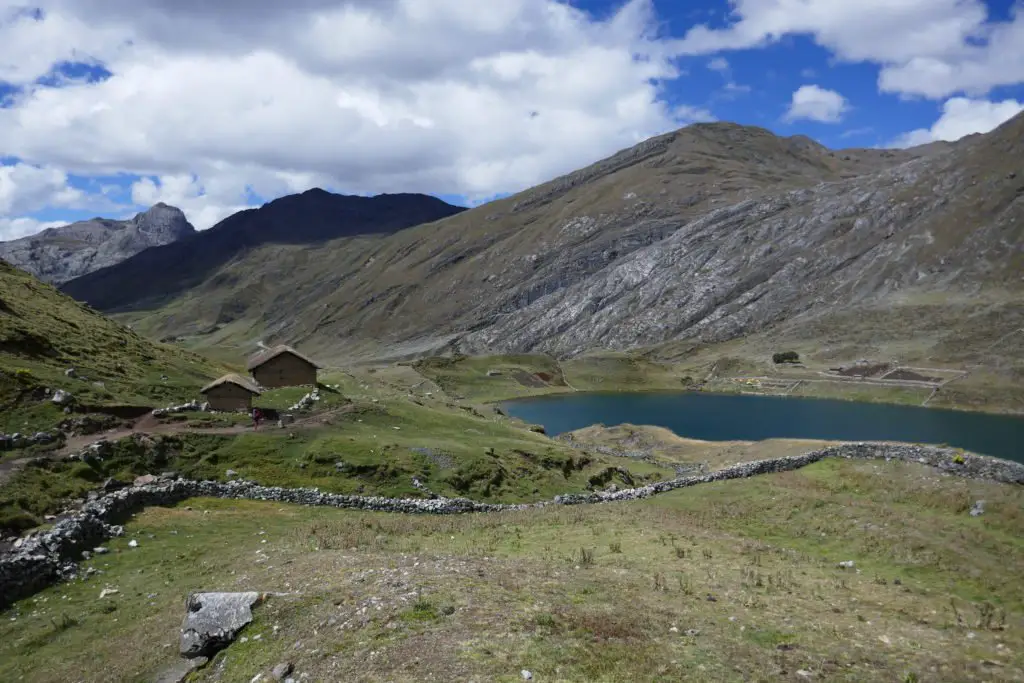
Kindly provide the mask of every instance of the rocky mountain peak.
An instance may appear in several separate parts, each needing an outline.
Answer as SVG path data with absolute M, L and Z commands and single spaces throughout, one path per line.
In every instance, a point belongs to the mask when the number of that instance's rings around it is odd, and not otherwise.
M 115 220 L 97 217 L 46 230 L 38 234 L 7 242 L 0 242 L 0 257 L 9 263 L 51 284 L 59 284 L 102 268 L 116 264 L 150 247 L 166 245 L 190 236 L 196 232 L 181 210 L 161 202 L 127 220 Z
M 161 243 L 168 243 L 196 233 L 196 229 L 189 223 L 182 210 L 159 201 L 149 209 L 136 215 L 133 220 L 139 231 L 149 235 L 162 237 Z

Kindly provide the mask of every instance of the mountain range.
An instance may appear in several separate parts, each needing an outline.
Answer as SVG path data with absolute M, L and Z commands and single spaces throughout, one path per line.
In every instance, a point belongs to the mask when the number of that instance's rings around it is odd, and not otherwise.
M 1024 326 L 1024 168 L 1024 114 L 987 134 L 905 150 L 830 150 L 805 137 L 779 137 L 763 129 L 726 123 L 698 124 L 648 140 L 583 169 L 518 194 L 466 211 L 421 197 L 394 195 L 360 201 L 425 203 L 415 220 L 374 217 L 343 234 L 333 216 L 320 226 L 311 207 L 354 200 L 314 189 L 232 217 L 208 232 L 142 253 L 63 285 L 66 292 L 105 311 L 119 313 L 151 336 L 189 337 L 195 347 L 228 343 L 252 350 L 259 341 L 294 343 L 326 357 L 397 357 L 449 350 L 468 352 L 546 352 L 563 358 L 595 350 L 653 349 L 668 355 L 743 338 L 771 337 L 773 344 L 810 342 L 832 356 L 898 352 L 908 358 L 957 359 Z M 257 225 L 293 226 L 295 239 L 253 240 L 238 248 Z M 1001 367 L 1024 373 L 1024 349 L 999 346 Z
M 235 213 L 212 227 L 183 239 L 144 251 L 111 267 L 98 270 L 66 283 L 62 288 L 70 295 L 106 312 L 166 303 L 196 287 L 231 287 L 237 280 L 228 270 L 235 260 L 248 258 L 261 248 L 272 251 L 299 246 L 319 248 L 323 243 L 333 239 L 389 235 L 411 226 L 452 216 L 466 210 L 433 197 L 420 194 L 387 194 L 370 197 L 337 195 L 317 188 L 299 194 L 284 196 L 257 208 Z M 276 272 L 271 285 L 285 286 L 301 274 L 293 272 Z M 229 309 L 238 308 L 239 302 L 225 302 Z M 131 283 L 131 291 L 125 291 L 125 283 Z M 262 303 L 252 298 L 254 304 L 262 308 Z
M 179 208 L 160 203 L 128 220 L 95 218 L 45 230 L 38 234 L 7 242 L 0 242 L 0 258 L 48 283 L 60 284 L 99 269 L 114 265 L 148 248 L 167 244 L 193 235 L 196 231 Z

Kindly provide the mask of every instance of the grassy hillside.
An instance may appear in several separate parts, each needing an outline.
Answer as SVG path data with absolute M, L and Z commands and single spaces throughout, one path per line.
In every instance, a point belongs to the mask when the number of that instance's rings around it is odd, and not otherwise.
M 392 368 L 356 375 L 338 372 L 325 374 L 321 400 L 311 412 L 297 412 L 298 423 L 281 430 L 270 424 L 257 432 L 243 428 L 249 421 L 188 412 L 170 423 L 173 429 L 153 428 L 153 437 L 139 435 L 117 441 L 101 459 L 86 462 L 57 459 L 35 461 L 17 472 L 0 487 L 0 529 L 16 530 L 37 524 L 46 515 L 60 510 L 65 500 L 82 497 L 109 477 L 128 481 L 139 475 L 174 470 L 189 478 L 226 480 L 231 469 L 237 476 L 269 485 L 310 486 L 337 493 L 396 496 L 423 496 L 413 483 L 414 477 L 435 494 L 497 502 L 520 502 L 548 499 L 558 494 L 611 484 L 632 485 L 676 476 L 672 466 L 578 450 L 549 439 L 518 420 L 504 416 L 492 406 L 456 401 L 434 387 L 423 386 L 423 379 L 407 368 Z M 286 410 L 307 389 L 289 388 L 267 392 L 257 404 Z M 201 433 L 203 428 L 225 428 L 242 425 L 241 433 Z
M 46 428 L 65 416 L 48 398 L 45 389 L 68 391 L 80 405 L 160 405 L 170 401 L 198 398 L 198 390 L 205 382 L 221 373 L 224 369 L 198 355 L 148 340 L 4 262 L 0 262 L 0 431 L 10 432 Z
M 1024 560 L 1021 488 L 944 477 L 914 464 L 827 461 L 802 470 L 681 490 L 645 501 L 462 517 L 407 516 L 265 503 L 198 499 L 169 508 L 151 508 L 126 524 L 126 535 L 83 564 L 103 573 L 92 579 L 49 588 L 0 615 L 0 679 L 37 683 L 152 680 L 175 661 L 185 595 L 192 590 L 258 590 L 284 593 L 259 606 L 242 637 L 190 680 L 245 683 L 285 661 L 310 680 L 379 681 L 465 680 L 520 681 L 524 669 L 538 681 L 741 681 L 818 680 L 853 682 L 1019 680 L 1024 676 L 1024 610 L 1017 572 Z M 987 500 L 985 515 L 973 518 L 966 511 L 978 499 Z M 98 599 L 103 586 L 119 592 Z

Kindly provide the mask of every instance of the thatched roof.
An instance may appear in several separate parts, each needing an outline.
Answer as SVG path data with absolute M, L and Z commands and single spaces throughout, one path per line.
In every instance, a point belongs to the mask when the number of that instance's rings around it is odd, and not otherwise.
M 232 373 L 223 376 L 217 379 L 203 387 L 199 392 L 204 394 L 215 388 L 224 384 L 233 384 L 242 388 L 255 395 L 260 395 L 261 391 L 252 381 L 247 378 L 237 374 Z
M 269 349 L 265 350 L 251 357 L 247 365 L 247 370 L 251 371 L 278 356 L 287 353 L 292 355 L 308 363 L 319 370 L 322 366 L 290 346 L 286 345 L 279 345 Z

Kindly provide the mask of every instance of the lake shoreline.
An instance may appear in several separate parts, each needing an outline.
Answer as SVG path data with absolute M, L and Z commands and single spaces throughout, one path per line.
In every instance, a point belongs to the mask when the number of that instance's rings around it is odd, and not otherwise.
M 995 407 L 982 407 L 958 405 L 927 406 L 882 400 L 869 400 L 840 394 L 821 396 L 810 396 L 799 393 L 785 394 L 774 394 L 755 392 L 733 391 L 718 391 L 703 389 L 675 389 L 659 387 L 641 388 L 627 386 L 621 388 L 576 390 L 568 388 L 554 387 L 549 391 L 522 396 L 514 396 L 507 398 L 492 398 L 480 402 L 485 405 L 494 405 L 501 406 L 507 403 L 516 403 L 547 398 L 555 399 L 570 395 L 636 394 L 640 395 L 661 394 L 669 395 L 680 394 L 712 395 L 717 396 L 754 396 L 766 398 L 815 400 L 830 400 L 872 405 L 887 405 L 907 407 L 915 407 L 938 412 L 967 413 L 1024 418 L 1024 409 L 1014 409 Z
M 1024 443 L 1024 417 L 1016 415 L 837 399 L 720 392 L 655 390 L 641 391 L 557 392 L 499 402 L 504 412 L 525 422 L 542 425 L 551 438 L 597 425 L 647 425 L 667 429 L 680 438 L 706 442 L 756 442 L 771 439 L 800 439 L 842 442 L 861 441 L 881 441 L 912 444 L 951 445 L 974 452 L 1013 461 L 1024 460 L 1017 444 Z M 729 416 L 744 415 L 744 421 L 737 422 Z

